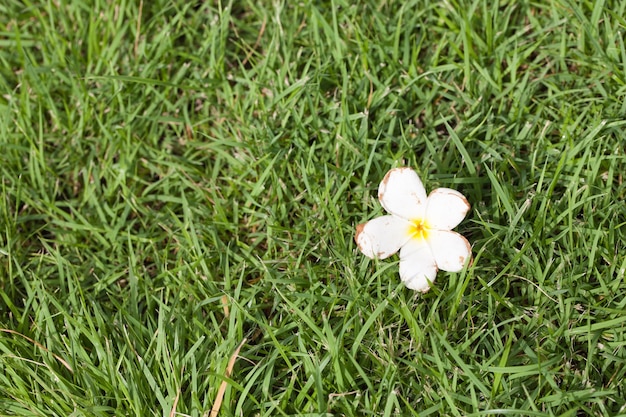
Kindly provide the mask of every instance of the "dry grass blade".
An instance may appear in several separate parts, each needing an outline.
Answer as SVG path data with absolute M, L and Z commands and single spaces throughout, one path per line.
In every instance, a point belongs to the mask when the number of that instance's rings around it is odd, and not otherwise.
M 209 417 L 217 417 L 221 406 L 228 382 L 225 379 L 220 385 L 216 398 L 215 402 L 212 408 Z M 244 338 L 237 347 L 233 353 L 230 358 L 224 375 L 226 378 L 230 377 L 231 373 L 240 350 L 243 345 L 248 339 Z
M 223 295 L 221 298 L 221 301 L 225 317 L 228 318 L 230 314 L 228 303 L 229 303 L 229 300 L 227 295 Z
M 176 397 L 175 397 L 173 405 L 169 415 L 171 417 L 175 417 L 176 413 L 177 404 L 178 404 L 180 397 L 180 391 L 178 391 Z
M 0 329 L 3 332 L 20 336 L 32 343 L 41 349 L 53 355 L 55 359 L 56 359 L 71 372 L 73 373 L 72 367 L 63 359 L 59 356 L 49 350 L 38 342 L 16 331 L 9 329 Z

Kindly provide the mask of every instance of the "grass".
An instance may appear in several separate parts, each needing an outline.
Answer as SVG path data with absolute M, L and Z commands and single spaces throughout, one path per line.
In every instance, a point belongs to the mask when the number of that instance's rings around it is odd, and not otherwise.
M 0 169 L 2 173 L 0 219 L 0 416 L 211 416 L 213 406 L 220 416 L 361 416 L 365 415 L 466 416 L 626 416 L 626 259 L 625 152 L 626 100 L 626 1 L 577 2 L 397 1 L 126 2 L 90 1 L 8 1 L 0 7 Z M 372 262 L 359 253 L 353 241 L 354 226 L 382 213 L 375 191 L 386 170 L 396 166 L 414 166 L 429 190 L 442 185 L 463 191 L 474 208 L 458 229 L 473 243 L 474 263 L 460 274 L 440 273 L 436 287 L 424 296 L 408 291 L 399 281 L 397 259 Z

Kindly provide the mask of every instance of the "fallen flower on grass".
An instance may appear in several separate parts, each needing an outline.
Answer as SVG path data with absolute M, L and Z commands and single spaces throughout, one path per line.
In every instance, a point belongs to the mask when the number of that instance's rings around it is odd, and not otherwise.
M 451 230 L 462 221 L 471 207 L 465 197 L 457 191 L 447 188 L 436 188 L 427 197 L 425 189 L 417 173 L 410 168 L 393 168 L 386 174 L 379 187 L 378 196 L 383 207 L 389 214 L 376 218 L 356 227 L 355 241 L 363 254 L 370 258 L 384 259 L 400 251 L 400 262 L 399 271 L 402 282 L 411 289 L 427 293 L 439 269 L 450 272 L 459 272 L 471 256 L 471 248 L 469 242 L 461 235 Z

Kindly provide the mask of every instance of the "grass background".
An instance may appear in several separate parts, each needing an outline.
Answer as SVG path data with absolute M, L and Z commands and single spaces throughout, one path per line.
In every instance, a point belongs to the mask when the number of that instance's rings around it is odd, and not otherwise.
M 343 1 L 44 1 L 6 0 L 0 7 L 0 169 L 2 173 L 0 212 L 0 414 L 24 416 L 209 416 L 223 381 L 228 383 L 219 416 L 510 415 L 539 416 L 626 416 L 625 193 L 626 1 Z M 382 213 L 375 191 L 386 170 L 396 166 L 414 166 L 429 190 L 442 185 L 463 191 L 474 208 L 458 229 L 473 243 L 474 264 L 460 274 L 439 273 L 436 287 L 425 295 L 414 294 L 400 283 L 396 258 L 378 263 L 361 256 L 353 241 L 354 226 Z M 227 361 L 243 340 L 231 376 Z

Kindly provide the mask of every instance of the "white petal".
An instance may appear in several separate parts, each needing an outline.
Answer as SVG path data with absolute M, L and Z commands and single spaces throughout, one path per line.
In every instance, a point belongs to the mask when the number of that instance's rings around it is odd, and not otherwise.
M 434 281 L 437 273 L 437 268 L 435 260 L 427 243 L 425 240 L 412 239 L 400 249 L 400 263 L 399 270 L 401 279 L 408 288 L 423 292 L 427 292 Z
M 375 258 L 384 259 L 396 253 L 405 242 L 410 238 L 409 231 L 411 226 L 409 222 L 401 218 L 391 215 L 381 216 L 363 224 L 359 224 L 356 228 L 355 240 L 362 253 L 370 258 Z
M 386 174 L 379 187 L 379 199 L 383 207 L 390 213 L 406 219 L 413 219 L 423 217 L 427 196 L 423 185 L 416 172 L 411 169 L 406 167 L 393 169 Z
M 439 188 L 432 191 L 428 197 L 426 205 L 426 209 L 425 218 L 429 226 L 434 229 L 443 230 L 450 230 L 458 225 L 465 217 L 470 208 L 470 205 L 465 197 L 457 191 L 446 188 Z
M 436 264 L 439 269 L 450 272 L 457 272 L 463 269 L 466 262 L 471 256 L 471 247 L 468 241 L 461 235 L 452 231 L 445 231 L 431 230 L 428 237 L 428 245 L 429 245 Z

